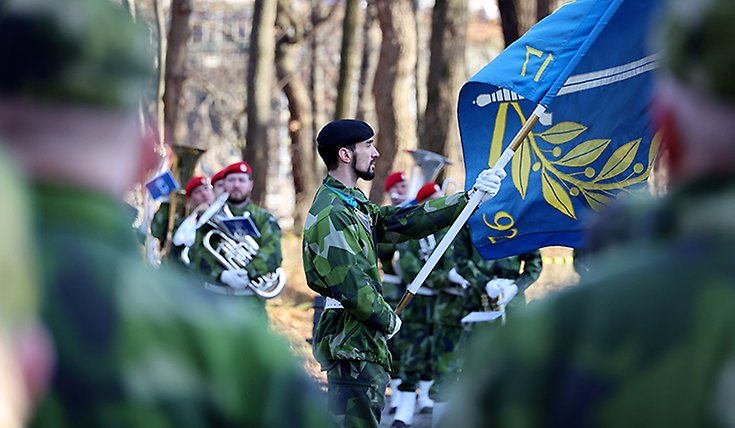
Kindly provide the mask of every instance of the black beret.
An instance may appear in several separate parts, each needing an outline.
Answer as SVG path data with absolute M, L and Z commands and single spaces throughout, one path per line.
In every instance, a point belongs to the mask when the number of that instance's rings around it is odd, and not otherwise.
M 322 146 L 326 146 L 341 147 L 365 141 L 373 137 L 374 133 L 373 129 L 366 123 L 360 120 L 348 119 L 343 119 L 330 122 L 321 129 L 316 139 L 318 144 Z

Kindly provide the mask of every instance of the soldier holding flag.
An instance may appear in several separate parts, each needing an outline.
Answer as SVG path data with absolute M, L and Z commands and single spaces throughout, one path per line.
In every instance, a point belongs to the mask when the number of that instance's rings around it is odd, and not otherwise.
M 355 185 L 358 179 L 370 180 L 374 178 L 375 163 L 379 154 L 373 143 L 374 132 L 367 123 L 355 120 L 336 120 L 325 125 L 317 136 L 318 150 L 327 167 L 328 173 L 316 195 L 305 224 L 304 239 L 304 264 L 307 282 L 310 288 L 327 297 L 325 309 L 317 326 L 314 341 L 314 355 L 327 372 L 329 409 L 341 425 L 378 427 L 380 421 L 389 371 L 392 365 L 386 342 L 400 329 L 401 321 L 384 299 L 376 255 L 376 242 L 397 242 L 408 239 L 417 239 L 449 225 L 467 203 L 467 195 L 462 193 L 408 208 L 375 206 Z M 497 192 L 504 173 L 489 170 L 479 175 L 474 187 L 488 198 Z
M 733 213 L 735 198 L 735 52 L 731 47 L 735 39 L 735 3 L 729 0 L 694 1 L 667 0 L 660 37 L 663 69 L 657 79 L 653 116 L 663 135 L 660 160 L 671 178 L 671 193 L 658 200 L 648 195 L 626 202 L 607 223 L 599 223 L 599 227 L 626 231 L 626 239 L 596 253 L 592 269 L 579 286 L 542 303 L 503 330 L 498 337 L 480 336 L 445 424 L 465 427 L 496 426 L 733 426 L 733 389 L 735 278 L 733 267 L 735 228 Z

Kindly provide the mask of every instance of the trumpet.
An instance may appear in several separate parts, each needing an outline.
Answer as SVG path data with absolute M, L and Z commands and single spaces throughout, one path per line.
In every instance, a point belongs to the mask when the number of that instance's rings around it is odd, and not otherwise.
M 209 223 L 214 228 L 205 234 L 202 244 L 207 251 L 214 256 L 221 266 L 229 270 L 245 268 L 259 252 L 260 247 L 253 237 L 249 235 L 234 236 L 229 233 L 227 228 L 220 223 L 220 219 L 234 218 L 226 204 L 228 194 L 224 192 L 199 219 L 199 223 Z M 254 293 L 263 298 L 268 299 L 275 297 L 283 290 L 286 280 L 285 272 L 279 267 L 274 271 L 250 280 L 248 286 Z

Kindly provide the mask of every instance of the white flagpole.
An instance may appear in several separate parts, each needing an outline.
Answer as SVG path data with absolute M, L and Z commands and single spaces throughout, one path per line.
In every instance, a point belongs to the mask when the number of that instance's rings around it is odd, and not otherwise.
M 415 295 L 417 291 L 423 284 L 428 276 L 471 215 L 479 205 L 483 195 L 480 191 L 474 193 L 463 210 L 461 212 L 444 237 L 432 253 L 413 281 L 408 285 L 407 290 L 402 297 L 395 311 L 398 316 L 403 310 Z M 527 120 L 512 141 L 509 147 L 505 150 L 492 168 L 494 170 L 503 169 L 511 159 L 515 152 L 523 141 L 528 135 L 541 116 L 545 111 L 544 107 L 539 105 Z

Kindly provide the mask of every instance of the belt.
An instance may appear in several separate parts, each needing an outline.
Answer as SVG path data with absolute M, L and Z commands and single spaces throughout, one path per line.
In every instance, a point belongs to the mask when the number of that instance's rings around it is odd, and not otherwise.
M 383 282 L 386 283 L 395 284 L 399 285 L 402 284 L 402 278 L 397 275 L 388 274 L 384 274 L 383 277 Z
M 433 296 L 437 294 L 434 291 L 434 290 L 423 287 L 421 287 L 416 291 L 416 295 L 429 296 Z
M 256 295 L 250 288 L 239 289 L 235 289 L 230 287 L 218 285 L 206 282 L 205 281 L 204 288 L 207 290 L 218 294 L 236 296 L 243 296 Z
M 466 295 L 466 289 L 459 287 L 448 287 L 450 288 L 445 288 L 441 290 L 441 291 L 454 296 L 462 297 Z
M 338 301 L 335 299 L 328 297 L 326 297 L 326 299 L 324 309 L 342 309 L 344 308 L 342 304 Z

